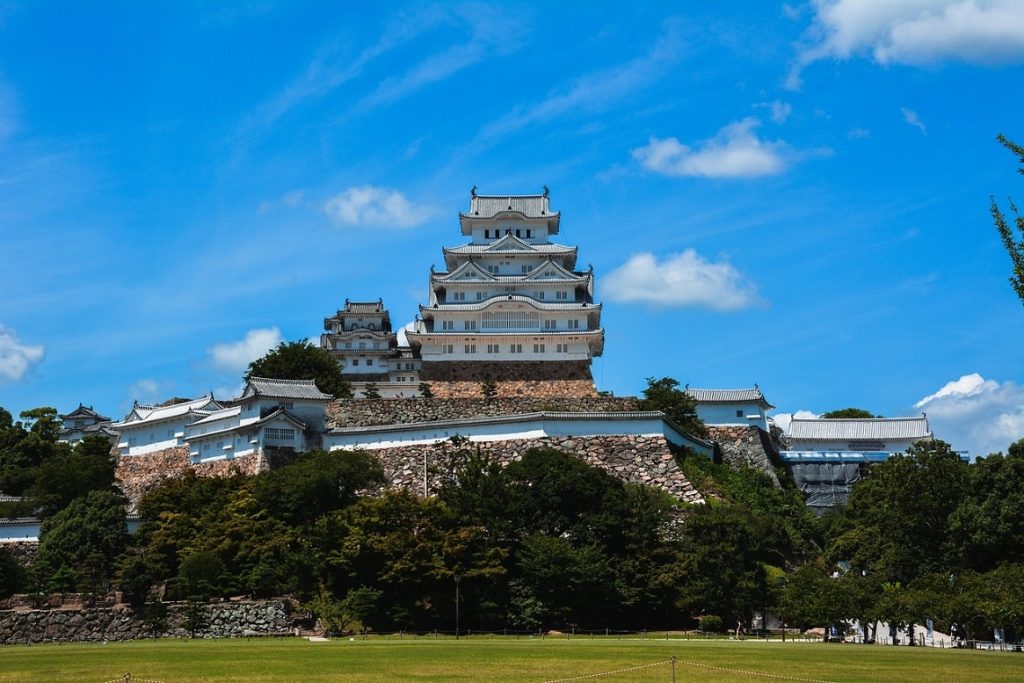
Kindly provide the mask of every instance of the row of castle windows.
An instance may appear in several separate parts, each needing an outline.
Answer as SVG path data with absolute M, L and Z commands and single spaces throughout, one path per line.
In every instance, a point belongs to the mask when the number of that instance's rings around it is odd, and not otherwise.
M 514 233 L 516 237 L 523 237 L 522 229 L 518 229 L 504 228 L 504 234 L 507 235 Z M 532 229 L 527 228 L 525 231 L 525 238 L 532 238 Z M 484 237 L 488 239 L 491 237 L 491 229 L 484 229 Z M 501 229 L 494 229 L 493 231 L 495 239 L 501 236 Z
M 461 291 L 451 292 L 451 301 L 462 302 L 467 300 L 467 293 Z M 555 300 L 562 301 L 567 301 L 569 298 L 569 292 L 562 290 L 554 291 Z M 475 294 L 475 299 L 479 301 L 494 295 L 488 292 L 478 291 Z M 541 289 L 532 293 L 533 296 L 539 300 L 545 300 L 547 293 Z M 506 286 L 502 288 L 505 293 L 515 293 L 518 289 L 513 286 Z
M 523 345 L 519 343 L 508 344 L 508 351 L 512 354 L 524 354 Z M 486 353 L 491 354 L 496 354 L 500 353 L 502 349 L 502 345 L 498 344 L 486 344 Z M 448 344 L 440 346 L 441 354 L 455 354 L 455 344 Z M 465 344 L 463 350 L 464 354 L 477 354 L 477 344 Z M 532 345 L 533 347 L 533 353 L 546 353 L 546 344 L 542 343 L 536 343 Z M 569 353 L 569 343 L 558 343 L 556 346 L 556 353 Z

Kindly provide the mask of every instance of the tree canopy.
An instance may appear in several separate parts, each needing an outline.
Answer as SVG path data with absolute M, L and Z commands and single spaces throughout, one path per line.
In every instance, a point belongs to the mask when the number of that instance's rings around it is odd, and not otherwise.
M 997 230 L 1011 261 L 1011 274 L 1009 282 L 1024 305 L 1024 218 L 1011 198 L 1009 201 L 1009 210 L 1012 215 L 1012 222 L 1016 229 L 1016 237 L 1007 217 L 1000 208 L 993 195 L 990 199 L 990 210 Z M 1024 147 L 1015 143 L 1001 134 L 996 137 L 1000 144 L 1016 156 L 1021 164 L 1018 172 L 1024 175 Z
M 696 411 L 697 401 L 678 388 L 679 382 L 673 378 L 665 377 L 658 379 L 650 377 L 646 378 L 647 386 L 643 392 L 643 399 L 639 402 L 641 410 L 660 410 L 671 420 L 689 434 L 702 438 L 708 435 L 707 429 L 703 422 L 697 415 Z
M 868 411 L 860 408 L 849 407 L 823 413 L 820 417 L 828 419 L 867 419 L 871 418 L 882 417 L 881 415 L 875 415 Z
M 313 379 L 321 391 L 340 398 L 352 398 L 351 386 L 344 379 L 338 361 L 326 350 L 316 346 L 305 340 L 292 342 L 282 342 L 264 356 L 252 362 L 244 376 L 246 380 L 254 376 L 278 379 Z

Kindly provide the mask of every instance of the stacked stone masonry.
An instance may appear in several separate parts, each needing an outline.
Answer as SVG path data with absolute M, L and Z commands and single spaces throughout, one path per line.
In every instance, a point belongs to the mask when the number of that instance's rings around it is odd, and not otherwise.
M 378 425 L 405 424 L 539 412 L 624 412 L 638 410 L 638 400 L 632 397 L 610 397 L 594 396 L 572 397 L 546 397 L 539 395 L 517 398 L 501 397 L 489 399 L 479 398 L 479 387 L 473 397 L 448 399 L 405 398 L 387 399 L 340 399 L 329 404 L 327 411 L 327 428 L 361 427 Z
M 502 397 L 530 397 L 553 398 L 572 396 L 597 396 L 596 388 L 591 380 L 516 380 L 495 382 L 496 395 Z M 481 382 L 459 381 L 438 382 L 429 382 L 432 395 L 436 398 L 470 398 L 482 396 Z
M 755 426 L 720 426 L 708 425 L 709 438 L 715 442 L 724 462 L 732 466 L 747 466 L 763 472 L 771 480 L 775 487 L 781 487 L 774 466 L 777 461 L 777 446 L 773 443 L 769 434 Z
M 496 460 L 503 466 L 521 458 L 529 448 L 548 447 L 579 456 L 586 463 L 600 468 L 625 481 L 657 487 L 687 503 L 704 503 L 704 497 L 687 479 L 678 466 L 675 456 L 666 440 L 660 436 L 603 436 L 599 437 L 550 437 L 535 439 L 472 443 L 471 447 Z M 380 449 L 371 451 L 381 459 L 387 478 L 393 486 L 404 488 L 418 494 L 434 494 L 441 484 L 452 475 L 460 457 L 458 450 L 449 442 L 436 444 Z M 426 468 L 426 488 L 424 488 L 424 468 Z
M 191 470 L 199 476 L 214 477 L 257 474 L 264 467 L 262 459 L 255 455 L 251 455 L 208 463 L 194 464 L 190 462 L 187 447 L 178 447 L 136 456 L 117 456 L 116 477 L 123 491 L 128 498 L 133 509 L 144 494 L 159 487 L 170 480 L 181 477 Z
M 136 612 L 127 606 L 81 609 L 16 609 L 0 610 L 0 644 L 33 644 L 47 642 L 93 642 L 130 640 L 153 637 L 153 633 Z M 213 638 L 253 636 L 285 636 L 295 632 L 287 604 L 283 599 L 266 601 L 217 603 L 204 606 L 204 626 L 196 632 L 196 637 Z M 184 626 L 185 604 L 168 604 L 167 630 L 157 635 L 164 637 L 186 637 L 191 634 Z

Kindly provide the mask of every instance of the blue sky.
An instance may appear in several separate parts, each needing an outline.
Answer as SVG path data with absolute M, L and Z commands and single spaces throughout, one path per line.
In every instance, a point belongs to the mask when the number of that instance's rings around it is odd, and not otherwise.
M 927 411 L 937 434 L 979 454 L 1001 449 L 1024 432 L 1024 310 L 1007 282 L 1009 262 L 988 215 L 988 195 L 1024 197 L 1024 182 L 995 134 L 1024 141 L 1024 12 L 1015 0 L 922 0 L 897 3 L 820 0 L 809 3 L 535 3 L 137 2 L 0 4 L 0 404 L 15 413 L 41 404 L 67 411 L 83 401 L 112 416 L 123 415 L 133 402 L 236 389 L 246 363 L 278 340 L 317 337 L 323 320 L 345 301 L 383 297 L 396 325 L 413 319 L 442 246 L 460 243 L 457 219 L 474 184 L 484 193 L 531 193 L 550 185 L 553 206 L 562 211 L 562 242 L 580 246 L 580 266 L 594 265 L 607 333 L 606 353 L 593 366 L 598 386 L 621 395 L 639 393 L 647 376 L 671 376 L 695 386 L 738 387 L 759 383 L 780 414 L 858 406 L 889 416 Z

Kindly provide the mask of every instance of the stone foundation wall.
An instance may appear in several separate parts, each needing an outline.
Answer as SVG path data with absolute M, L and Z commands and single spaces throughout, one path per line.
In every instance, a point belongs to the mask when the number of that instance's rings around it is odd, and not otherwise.
M 418 398 L 371 399 L 338 399 L 329 404 L 327 410 L 327 428 L 402 424 L 537 412 L 621 412 L 638 410 L 638 400 L 632 397 L 605 397 L 595 396 L 547 398 L 539 395 L 517 398 L 502 398 L 484 399 L 479 397 L 479 386 L 472 398 L 432 399 Z
M 716 442 L 724 462 L 732 466 L 745 465 L 761 471 L 767 475 L 776 487 L 781 487 L 774 466 L 778 456 L 777 449 L 767 433 L 755 426 L 718 426 L 708 425 L 709 439 Z
M 593 381 L 589 361 L 578 361 L 503 361 L 499 362 L 483 361 L 423 361 L 419 375 L 421 380 L 429 383 L 438 382 L 466 382 L 479 384 L 487 380 L 499 382 L 577 380 Z
M 533 380 L 499 381 L 495 383 L 496 395 L 500 397 L 538 397 L 547 398 L 570 397 L 596 397 L 598 393 L 592 380 Z M 437 398 L 476 398 L 482 396 L 481 383 L 472 381 L 434 381 L 429 382 L 433 396 Z
M 469 445 L 474 449 L 479 445 L 481 453 L 495 459 L 503 466 L 521 458 L 529 448 L 548 447 L 576 455 L 591 466 L 596 466 L 625 481 L 657 487 L 688 503 L 703 503 L 705 498 L 687 479 L 678 466 L 669 445 L 663 437 L 625 436 L 605 436 L 601 437 L 549 437 L 534 439 L 476 443 Z M 431 495 L 454 473 L 458 458 L 451 443 L 370 450 L 381 459 L 386 476 L 392 485 L 420 494 L 424 493 L 424 459 L 426 460 L 427 478 L 426 492 Z
M 130 640 L 153 637 L 150 630 L 133 610 L 125 605 L 107 608 L 7 610 L 0 611 L 0 644 L 24 644 L 50 642 L 89 642 Z M 254 636 L 282 636 L 294 633 L 287 603 L 283 600 L 268 601 L 217 603 L 205 606 L 204 627 L 196 632 L 196 637 L 211 638 Z M 185 604 L 168 604 L 168 629 L 159 635 L 163 637 L 187 637 L 191 634 L 183 627 Z
M 0 544 L 0 548 L 5 549 L 24 567 L 30 567 L 36 556 L 38 549 L 38 541 L 13 541 Z
M 210 463 L 192 464 L 189 459 L 187 447 L 178 447 L 136 456 L 116 456 L 116 477 L 123 491 L 128 498 L 133 509 L 144 494 L 159 487 L 169 480 L 182 477 L 188 471 L 194 471 L 197 475 L 212 477 L 257 474 L 263 465 L 258 455 L 249 455 L 229 460 L 222 460 Z

